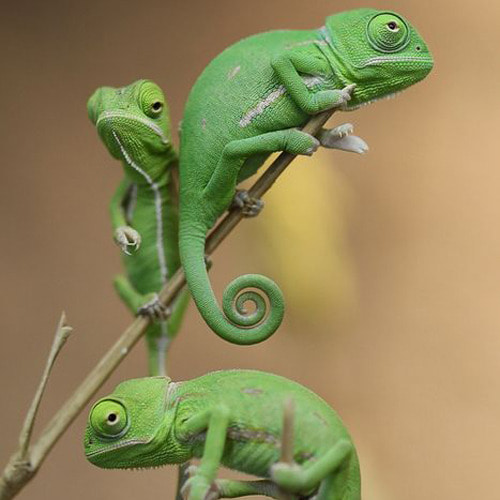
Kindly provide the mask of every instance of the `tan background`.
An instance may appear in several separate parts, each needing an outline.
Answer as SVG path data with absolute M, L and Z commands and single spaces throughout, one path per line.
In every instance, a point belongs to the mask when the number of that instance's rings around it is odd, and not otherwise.
M 286 323 L 276 337 L 256 348 L 237 348 L 221 341 L 205 327 L 193 307 L 173 351 L 171 374 L 179 380 L 224 367 L 251 367 L 291 376 L 321 394 L 341 413 L 357 444 L 362 468 L 365 500 L 498 498 L 498 466 L 500 462 L 500 233 L 498 229 L 500 174 L 498 167 L 500 4 L 486 0 L 392 1 L 300 1 L 292 0 L 137 2 L 103 0 L 99 2 L 10 2 L 2 7 L 0 19 L 1 74 L 0 300 L 0 374 L 2 401 L 0 436 L 0 463 L 4 463 L 15 445 L 22 419 L 41 372 L 59 313 L 64 307 L 76 332 L 59 361 L 43 406 L 40 423 L 44 423 L 129 321 L 129 315 L 113 293 L 109 276 L 119 270 L 119 255 L 111 240 L 106 205 L 120 178 L 120 167 L 105 152 L 86 116 L 85 100 L 98 85 L 123 85 L 142 77 L 152 78 L 166 90 L 177 123 L 190 86 L 211 58 L 242 36 L 275 28 L 309 28 L 321 25 L 327 14 L 360 5 L 399 9 L 419 28 L 435 55 L 436 67 L 428 79 L 395 100 L 380 103 L 335 121 L 350 119 L 372 148 L 366 157 L 326 152 L 306 165 L 292 168 L 271 195 L 265 215 L 239 229 L 216 255 L 212 281 L 219 292 L 233 275 L 254 271 L 271 273 L 281 284 L 290 303 Z M 58 444 L 35 480 L 20 494 L 23 499 L 172 498 L 175 469 L 143 472 L 102 471 L 87 464 L 82 454 L 81 437 L 85 419 L 82 415 Z M 143 345 L 135 350 L 100 393 L 107 393 L 118 380 L 145 374 Z

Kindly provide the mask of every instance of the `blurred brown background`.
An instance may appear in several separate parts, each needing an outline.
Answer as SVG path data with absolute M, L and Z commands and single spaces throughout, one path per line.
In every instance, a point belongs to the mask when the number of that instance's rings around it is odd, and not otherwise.
M 399 10 L 418 27 L 435 55 L 436 67 L 430 77 L 395 100 L 378 103 L 353 114 L 336 115 L 335 122 L 352 121 L 372 148 L 366 157 L 323 151 L 315 159 L 295 164 L 270 194 L 262 218 L 244 223 L 217 254 L 211 280 L 219 293 L 230 278 L 245 272 L 263 272 L 276 277 L 290 302 L 286 321 L 279 333 L 263 345 L 242 349 L 220 341 L 203 323 L 193 307 L 172 352 L 171 374 L 177 379 L 191 378 L 210 370 L 231 367 L 257 368 L 290 376 L 318 392 L 339 411 L 355 439 L 361 461 L 365 500 L 498 498 L 497 467 L 500 462 L 500 234 L 498 228 L 500 177 L 498 166 L 500 4 L 484 0 L 424 2 L 254 0 L 250 1 L 104 1 L 96 2 L 12 2 L 2 5 L 0 21 L 1 73 L 0 303 L 2 416 L 0 430 L 0 461 L 3 465 L 16 445 L 18 431 L 42 369 L 60 311 L 64 308 L 76 332 L 58 361 L 38 422 L 44 424 L 131 319 L 111 288 L 111 275 L 120 270 L 119 253 L 112 241 L 106 205 L 121 176 L 119 164 L 109 157 L 87 118 L 84 103 L 98 85 L 124 85 L 144 76 L 156 80 L 168 94 L 174 122 L 178 122 L 191 84 L 211 58 L 242 36 L 277 28 L 314 28 L 333 12 L 364 5 Z M 58 444 L 34 481 L 20 494 L 23 499 L 173 498 L 175 468 L 144 472 L 103 471 L 88 465 L 83 456 L 81 438 L 86 415 L 82 415 Z M 144 347 L 139 345 L 99 394 L 105 394 L 120 380 L 145 374 Z

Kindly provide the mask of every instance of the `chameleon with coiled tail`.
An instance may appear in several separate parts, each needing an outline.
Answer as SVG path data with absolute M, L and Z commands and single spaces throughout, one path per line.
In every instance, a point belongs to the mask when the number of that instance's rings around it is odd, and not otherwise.
M 99 400 L 91 409 L 84 439 L 85 455 L 90 462 L 101 468 L 121 469 L 157 467 L 168 464 L 182 464 L 193 458 L 201 458 L 200 465 L 186 482 L 183 497 L 189 500 L 204 500 L 261 494 L 281 499 L 283 491 L 305 499 L 317 494 L 317 500 L 359 500 L 361 493 L 359 462 L 352 439 L 337 413 L 321 398 L 300 384 L 280 376 L 252 370 L 227 370 L 214 372 L 188 381 L 174 382 L 165 376 L 129 380 L 118 385 L 112 394 Z M 283 420 L 284 406 L 293 400 L 294 428 L 286 442 L 290 449 L 290 463 L 279 462 L 284 431 Z M 235 481 L 216 478 L 220 465 L 267 479 L 256 481 Z
M 349 110 L 398 92 L 423 79 L 432 69 L 433 59 L 425 43 L 414 28 L 401 16 L 395 13 L 370 9 L 357 9 L 328 17 L 324 28 L 309 31 L 283 30 L 259 34 L 242 40 L 224 51 L 207 66 L 193 87 L 185 109 L 181 131 L 180 166 L 180 215 L 179 238 L 181 259 L 191 293 L 200 312 L 210 327 L 222 338 L 240 344 L 252 344 L 266 339 L 278 328 L 283 316 L 284 307 L 282 293 L 273 281 L 261 275 L 245 275 L 234 280 L 224 292 L 222 312 L 213 293 L 205 266 L 204 253 L 206 234 L 235 198 L 237 184 L 255 173 L 271 153 L 281 151 L 293 154 L 310 155 L 321 145 L 332 148 L 338 139 L 338 129 L 324 130 L 316 138 L 299 130 L 312 115 L 333 108 Z M 258 208 L 258 200 L 251 200 L 240 194 L 235 199 L 250 213 Z M 249 315 L 245 315 L 244 301 L 253 300 L 256 307 Z M 355 149 L 346 141 L 342 149 Z M 258 290 L 269 299 L 268 305 Z M 247 287 L 257 290 L 241 292 Z
M 89 117 L 96 126 L 98 133 L 111 155 L 121 161 L 125 176 L 117 189 L 110 206 L 115 240 L 122 250 L 126 275 L 117 276 L 114 281 L 115 288 L 122 299 L 132 312 L 149 316 L 153 319 L 146 332 L 149 354 L 149 373 L 153 375 L 165 373 L 166 352 L 171 341 L 179 329 L 189 296 L 186 291 L 182 292 L 170 311 L 160 304 L 157 293 L 180 266 L 178 247 L 178 211 L 172 170 L 177 167 L 177 154 L 172 144 L 170 122 L 167 105 L 163 92 L 156 84 L 148 80 L 141 80 L 121 88 L 101 87 L 88 100 Z

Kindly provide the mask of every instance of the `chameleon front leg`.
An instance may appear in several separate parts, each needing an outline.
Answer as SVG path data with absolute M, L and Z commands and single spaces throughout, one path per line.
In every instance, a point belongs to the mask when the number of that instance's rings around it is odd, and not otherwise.
M 290 51 L 280 55 L 273 60 L 271 64 L 279 79 L 286 89 L 289 95 L 302 110 L 309 115 L 313 115 L 325 110 L 335 107 L 343 107 L 351 98 L 351 94 L 356 86 L 355 84 L 351 84 L 340 90 L 333 89 L 329 90 L 323 90 L 311 93 L 300 74 L 317 75 L 322 75 L 331 73 L 331 69 L 327 68 L 325 62 L 319 58 L 313 56 L 302 51 Z
M 288 129 L 275 131 L 244 139 L 232 141 L 225 146 L 217 166 L 210 179 L 203 193 L 205 199 L 214 212 L 209 216 L 215 218 L 226 209 L 234 196 L 239 172 L 246 158 L 261 154 L 268 154 L 280 151 L 284 151 L 296 155 L 311 155 L 318 149 L 319 141 L 314 137 L 297 129 Z M 210 220 L 210 227 L 213 220 Z
M 354 451 L 353 445 L 346 440 L 341 440 L 320 458 L 315 461 L 303 466 L 296 464 L 291 464 L 279 462 L 271 466 L 271 476 L 274 482 L 285 491 L 292 493 L 306 495 L 316 489 L 324 481 L 331 478 L 338 470 L 352 458 Z M 336 486 L 335 481 L 327 481 L 327 488 L 320 488 L 320 495 L 317 497 L 327 500 L 334 500 L 343 498 L 338 491 L 333 491 Z
M 203 412 L 189 419 L 182 425 L 179 435 L 181 439 L 195 436 L 206 431 L 206 435 L 201 462 L 194 475 L 187 480 L 182 491 L 184 496 L 188 491 L 187 500 L 205 500 L 215 479 L 223 455 L 230 415 L 230 410 L 224 406 L 220 405 Z
M 124 200 L 126 200 L 132 186 L 129 180 L 123 179 L 116 190 L 111 200 L 110 206 L 110 210 L 112 225 L 114 232 L 114 239 L 123 252 L 129 255 L 131 254 L 130 249 L 135 251 L 139 248 L 141 241 L 140 235 L 135 229 L 128 225 L 124 210 Z

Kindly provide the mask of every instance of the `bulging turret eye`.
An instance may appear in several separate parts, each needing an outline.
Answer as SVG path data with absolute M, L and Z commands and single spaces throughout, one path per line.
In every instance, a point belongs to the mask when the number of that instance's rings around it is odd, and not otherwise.
M 367 26 L 367 36 L 370 43 L 377 51 L 386 52 L 395 52 L 401 50 L 406 47 L 410 40 L 410 31 L 405 21 L 397 15 L 390 13 L 380 13 L 371 18 Z
M 163 107 L 163 103 L 160 101 L 156 101 L 152 103 L 151 107 L 152 113 L 157 114 L 158 114 L 162 111 Z
M 398 23 L 394 21 L 391 21 L 386 24 L 388 25 L 386 25 L 389 30 L 393 32 L 397 32 L 399 31 L 399 27 Z
M 117 438 L 122 436 L 128 429 L 128 421 L 127 412 L 124 406 L 117 401 L 108 399 L 98 402 L 91 411 L 90 418 L 90 423 L 94 431 L 100 436 L 106 438 Z

